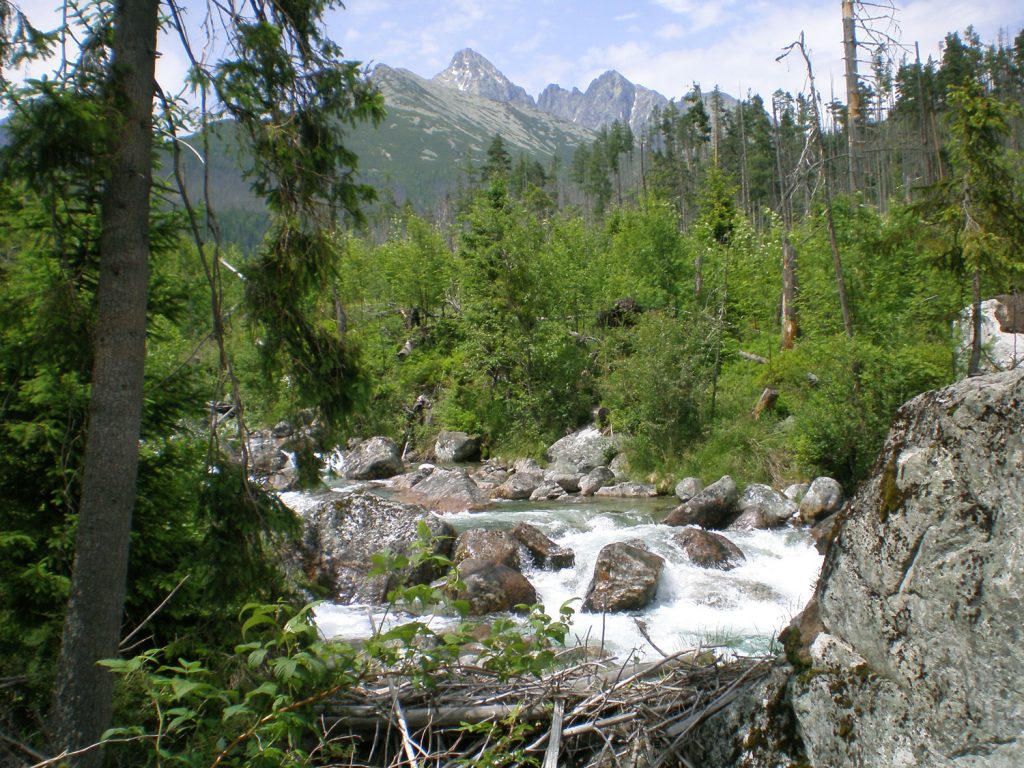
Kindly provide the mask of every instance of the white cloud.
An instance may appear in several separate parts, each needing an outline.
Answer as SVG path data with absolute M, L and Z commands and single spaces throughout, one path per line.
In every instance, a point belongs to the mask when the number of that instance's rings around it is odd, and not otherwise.
M 640 13 L 632 12 L 613 17 L 613 20 L 617 22 L 627 21 L 636 19 L 640 17 Z
M 661 39 L 668 40 L 674 40 L 683 38 L 686 34 L 686 30 L 681 25 L 672 23 L 660 27 L 655 31 L 655 36 Z

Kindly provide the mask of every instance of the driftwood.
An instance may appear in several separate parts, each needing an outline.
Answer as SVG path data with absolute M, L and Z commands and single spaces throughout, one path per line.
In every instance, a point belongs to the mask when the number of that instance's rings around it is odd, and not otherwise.
M 768 364 L 768 359 L 762 356 L 741 350 L 739 350 L 737 354 L 743 359 L 763 365 Z
M 761 415 L 766 411 L 773 409 L 778 398 L 779 394 L 778 390 L 769 387 L 764 389 L 752 412 L 752 416 L 755 421 L 760 419 Z
M 736 698 L 745 684 L 766 674 L 770 663 L 764 659 L 750 659 L 722 662 L 711 652 L 698 649 L 670 655 L 652 663 L 614 663 L 584 660 L 540 677 L 524 676 L 505 679 L 476 666 L 461 666 L 433 688 L 415 684 L 383 669 L 377 679 L 344 693 L 324 707 L 321 717 L 326 733 L 352 747 L 350 762 L 335 765 L 396 767 L 416 765 L 424 768 L 476 761 L 489 748 L 501 751 L 521 750 L 524 758 L 540 762 L 543 767 L 616 765 L 652 768 L 659 765 L 685 765 L 686 737 L 702 722 Z M 517 741 L 503 742 L 516 727 Z

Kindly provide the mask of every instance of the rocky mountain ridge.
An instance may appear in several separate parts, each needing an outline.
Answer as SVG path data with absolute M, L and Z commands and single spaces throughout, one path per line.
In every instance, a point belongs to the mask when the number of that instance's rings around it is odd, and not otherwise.
M 634 84 L 615 70 L 608 70 L 593 81 L 584 93 L 574 86 L 570 91 L 554 83 L 547 86 L 536 101 L 520 86 L 514 84 L 488 60 L 468 47 L 457 52 L 446 69 L 433 77 L 430 81 L 461 92 L 525 107 L 532 107 L 544 113 L 591 130 L 596 130 L 616 120 L 628 124 L 636 133 L 647 124 L 654 109 L 667 107 L 669 99 L 656 91 Z

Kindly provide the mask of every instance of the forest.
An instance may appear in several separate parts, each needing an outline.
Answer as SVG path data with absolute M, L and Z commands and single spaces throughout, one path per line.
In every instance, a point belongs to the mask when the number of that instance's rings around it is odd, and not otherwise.
M 683 101 L 655 114 L 641 133 L 613 123 L 564 168 L 510 155 L 499 135 L 441 215 L 373 201 L 344 145 L 345 126 L 381 120 L 387 109 L 357 64 L 345 61 L 315 23 L 327 2 L 252 2 L 253 16 L 227 19 L 232 48 L 216 67 L 194 59 L 193 87 L 224 111 L 200 113 L 161 91 L 152 99 L 152 61 L 131 42 L 180 23 L 151 0 L 132 13 L 100 3 L 75 4 L 71 19 L 92 43 L 49 79 L 0 83 L 7 115 L 0 164 L 0 757 L 4 765 L 101 764 L 95 743 L 110 725 L 107 764 L 308 765 L 339 758 L 346 745 L 323 734 L 311 749 L 317 704 L 386 665 L 410 670 L 417 686 L 437 684 L 466 637 L 382 636 L 360 650 L 322 642 L 301 605 L 311 593 L 278 556 L 301 529 L 293 513 L 248 476 L 248 432 L 286 420 L 315 419 L 321 451 L 354 437 L 391 436 L 413 457 L 424 456 L 441 429 L 480 434 L 489 457 L 541 456 L 545 446 L 607 409 L 609 429 L 624 437 L 631 474 L 667 489 L 684 474 L 782 484 L 829 474 L 851 491 L 870 471 L 895 410 L 910 397 L 984 369 L 984 349 L 961 341 L 983 298 L 1019 291 L 1024 279 L 1024 35 L 989 43 L 970 30 L 949 33 L 937 62 L 878 47 L 851 100 L 825 102 L 810 77 L 808 93 L 748 94 L 734 106 L 696 84 Z M 220 117 L 237 121 L 252 163 L 248 180 L 267 204 L 267 235 L 252 249 L 226 242 L 216 212 L 183 192 L 179 135 L 196 134 Z M 533 615 L 530 644 L 511 631 L 494 651 L 503 675 L 538 673 L 563 632 L 558 619 Z M 61 48 L 62 35 L 34 30 L 12 4 L 0 0 L 0 59 L 6 65 Z M 137 392 L 100 376 L 111 349 L 126 350 L 134 349 Z M 299 455 L 303 479 L 315 486 L 322 470 L 316 451 Z M 496 739 L 492 764 L 516 764 L 515 742 Z M 106 625 L 90 625 L 97 595 L 109 596 Z M 784 52 L 812 71 L 800 39 Z M 135 297 L 117 298 L 108 286 L 132 283 Z M 99 638 L 93 657 L 82 651 L 82 636 Z

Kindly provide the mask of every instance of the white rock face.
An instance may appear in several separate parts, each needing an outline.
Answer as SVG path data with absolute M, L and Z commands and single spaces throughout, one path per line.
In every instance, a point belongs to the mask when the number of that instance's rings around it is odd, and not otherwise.
M 1001 302 L 997 299 L 990 299 L 982 302 L 982 345 L 981 368 L 983 372 L 1005 371 L 1024 366 L 1024 333 L 1003 332 L 998 316 L 1001 311 Z M 956 331 L 960 340 L 958 350 L 958 358 L 965 372 L 971 350 L 973 330 L 972 321 L 972 309 L 969 305 L 961 312 Z
M 824 568 L 817 600 L 829 640 L 820 636 L 812 648 L 813 667 L 823 674 L 793 678 L 792 689 L 794 709 L 812 766 L 985 766 L 997 768 L 1024 765 L 1024 613 L 1024 370 L 971 379 L 914 399 L 900 410 L 881 456 L 880 471 L 856 497 Z
M 844 508 L 842 526 L 827 555 L 815 598 L 821 625 L 805 622 L 808 662 L 798 670 L 783 662 L 768 680 L 752 687 L 733 705 L 695 735 L 689 758 L 694 765 L 764 767 L 794 763 L 820 768 L 1018 768 L 1024 764 L 1024 532 L 1024 369 L 963 380 L 946 389 L 921 395 L 899 409 L 879 460 L 877 472 Z M 787 644 L 789 659 L 797 656 Z

